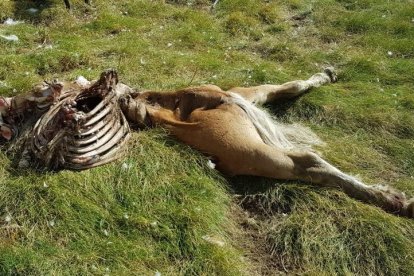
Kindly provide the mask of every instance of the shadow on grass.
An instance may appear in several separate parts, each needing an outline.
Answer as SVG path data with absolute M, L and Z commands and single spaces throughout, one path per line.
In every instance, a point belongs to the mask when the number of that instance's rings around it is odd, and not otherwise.
M 23 20 L 32 22 L 37 23 L 40 21 L 40 15 L 42 11 L 49 8 L 55 4 L 55 2 L 50 0 L 37 0 L 33 1 L 25 0 L 15 0 L 13 1 L 14 7 L 14 14 L 15 18 L 23 19 Z M 62 4 L 63 6 L 63 2 L 62 0 Z
M 287 214 L 291 213 L 298 193 L 302 190 L 314 190 L 318 191 L 318 187 L 296 181 L 290 181 L 267 178 L 263 177 L 249 176 L 239 176 L 227 178 L 231 190 L 235 195 L 235 202 L 241 207 L 252 215 L 261 217 L 263 219 L 267 219 L 276 214 Z
M 48 24 L 59 22 L 58 18 L 59 19 L 68 19 L 69 21 L 73 20 L 73 16 L 67 17 L 69 13 L 70 14 L 77 15 L 83 17 L 86 15 L 90 15 L 91 10 L 93 10 L 93 7 L 88 0 L 84 0 L 85 4 L 81 5 L 70 5 L 73 3 L 70 1 L 58 0 L 12 0 L 14 8 L 14 16 L 16 19 L 23 20 L 30 23 L 40 25 L 50 25 Z M 76 9 L 73 8 L 76 6 Z M 72 9 L 67 8 L 71 7 Z

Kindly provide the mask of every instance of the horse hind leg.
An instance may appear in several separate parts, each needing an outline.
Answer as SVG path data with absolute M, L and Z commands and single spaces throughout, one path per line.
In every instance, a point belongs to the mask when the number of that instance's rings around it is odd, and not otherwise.
M 408 217 L 414 218 L 414 198 L 410 200 L 406 199 L 403 193 L 392 189 L 381 186 L 370 186 L 365 184 L 351 176 L 347 175 L 324 160 L 315 153 L 304 151 L 297 152 L 279 149 L 263 144 L 255 146 L 254 155 L 250 158 L 242 158 L 246 162 L 234 174 L 244 175 L 248 174 L 267 177 L 283 180 L 297 180 L 317 186 L 335 188 L 341 190 L 351 197 L 360 201 L 377 206 L 390 213 Z
M 319 186 L 326 187 L 339 188 L 349 196 L 356 199 L 379 207 L 390 213 L 396 214 L 409 217 L 414 217 L 414 201 L 412 200 L 408 201 L 403 193 L 385 186 L 371 186 L 367 185 L 353 177 L 344 173 L 330 164 L 314 153 L 308 152 L 301 152 L 299 153 L 288 153 L 288 155 L 293 161 L 295 165 L 294 169 L 298 179 Z
M 235 93 L 240 95 L 249 101 L 255 104 L 261 105 L 262 104 L 268 103 L 282 99 L 289 99 L 297 97 L 305 93 L 311 89 L 311 88 L 315 88 L 328 83 L 336 82 L 337 78 L 333 68 L 328 66 L 322 73 L 318 73 L 306 80 L 297 80 L 289 82 L 279 85 L 263 85 L 251 87 L 237 87 L 229 89 L 227 92 Z

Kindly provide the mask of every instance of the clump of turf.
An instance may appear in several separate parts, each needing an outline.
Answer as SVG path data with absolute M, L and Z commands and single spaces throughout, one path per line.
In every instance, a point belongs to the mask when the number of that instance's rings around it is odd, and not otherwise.
M 246 269 L 236 261 L 239 254 L 228 237 L 234 225 L 227 214 L 229 198 L 222 180 L 208 167 L 205 159 L 168 139 L 161 132 L 150 132 L 145 134 L 136 134 L 130 144 L 130 151 L 124 160 L 98 169 L 80 172 L 65 172 L 49 173 L 9 171 L 3 169 L 0 181 L 1 238 L 0 271 L 4 274 L 43 274 L 51 272 L 77 274 L 109 272 L 115 274 L 126 272 L 144 274 L 159 272 L 192 274 L 211 273 L 237 274 Z M 208 241 L 211 235 L 220 241 L 219 245 Z
M 264 192 L 250 189 L 244 190 L 245 196 L 241 201 L 241 206 L 248 210 L 250 219 L 256 220 L 260 232 L 266 241 L 266 247 L 278 269 L 287 273 L 326 274 L 373 274 L 377 275 L 392 274 L 410 274 L 414 267 L 414 255 L 411 250 L 414 245 L 412 238 L 413 232 L 413 224 L 411 220 L 398 218 L 389 214 L 384 214 L 382 210 L 356 202 L 342 193 L 324 189 L 319 189 L 291 183 L 275 183 L 267 180 L 263 185 L 268 189 Z

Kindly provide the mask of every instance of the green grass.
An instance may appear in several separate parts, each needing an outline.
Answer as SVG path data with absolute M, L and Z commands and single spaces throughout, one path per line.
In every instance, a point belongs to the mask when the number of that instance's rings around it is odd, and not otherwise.
M 0 18 L 12 17 L 26 22 L 15 26 L 0 25 L 0 35 L 18 35 L 19 42 L 10 42 L 0 39 L 0 95 L 12 95 L 24 92 L 45 79 L 72 79 L 80 75 L 95 79 L 102 70 L 111 67 L 119 70 L 122 81 L 138 88 L 163 90 L 214 82 L 223 88 L 281 82 L 308 77 L 328 65 L 334 65 L 340 73 L 338 83 L 316 89 L 298 100 L 268 107 L 284 120 L 299 121 L 315 130 L 328 145 L 318 150 L 332 163 L 370 183 L 388 184 L 414 196 L 414 95 L 414 22 L 414 6 L 408 1 L 365 0 L 357 1 L 339 0 L 301 1 L 220 0 L 215 10 L 211 11 L 207 0 L 170 1 L 96 0 L 91 7 L 73 0 L 73 11 L 67 13 L 62 1 L 5 1 L 0 1 Z M 105 275 L 153 275 L 158 271 L 165 275 L 231 275 L 261 273 L 315 274 L 410 275 L 414 270 L 414 221 L 387 214 L 378 209 L 350 199 L 341 192 L 310 187 L 299 183 L 284 183 L 260 178 L 244 177 L 225 179 L 206 165 L 207 158 L 169 138 L 161 129 L 134 133 L 126 158 L 115 163 L 83 172 L 53 172 L 17 171 L 12 165 L 13 157 L 2 148 L 0 162 L 0 274 L 11 275 Z M 211 236 L 224 242 L 223 246 L 207 242 L 205 236 Z M 35 15 L 27 12 L 32 6 L 40 9 Z M 297 14 L 304 14 L 303 20 L 291 19 Z M 242 195 L 233 200 L 233 193 Z

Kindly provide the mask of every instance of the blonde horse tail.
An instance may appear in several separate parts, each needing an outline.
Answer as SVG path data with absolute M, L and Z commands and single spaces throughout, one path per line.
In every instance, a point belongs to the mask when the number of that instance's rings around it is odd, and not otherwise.
M 264 143 L 275 147 L 284 149 L 305 148 L 309 149 L 316 145 L 322 145 L 323 143 L 317 135 L 310 129 L 299 124 L 287 124 L 279 122 L 275 119 L 267 112 L 257 107 L 238 94 L 230 92 L 230 102 L 239 106 L 246 114 L 253 124 Z

